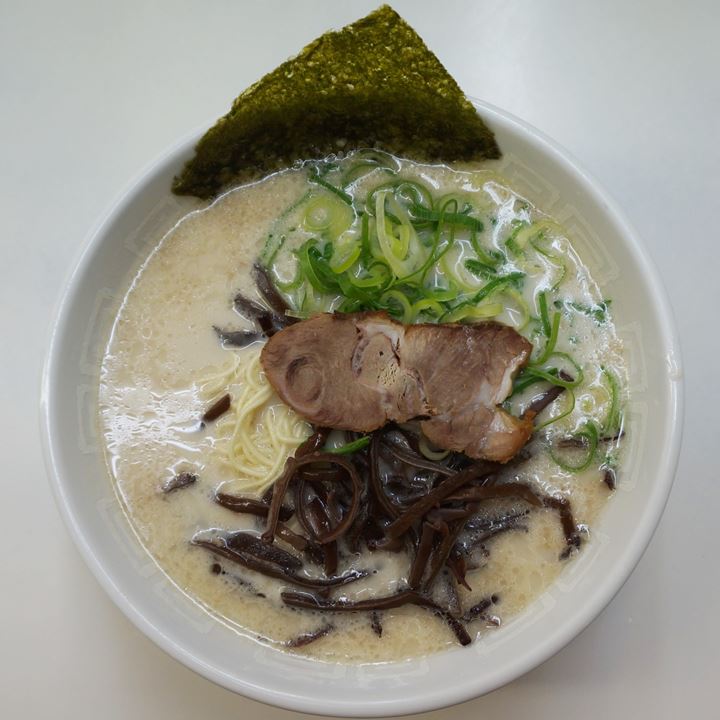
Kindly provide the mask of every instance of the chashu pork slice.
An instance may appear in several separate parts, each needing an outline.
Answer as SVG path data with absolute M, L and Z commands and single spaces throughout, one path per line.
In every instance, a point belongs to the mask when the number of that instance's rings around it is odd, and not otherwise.
M 512 328 L 493 322 L 471 325 L 399 324 L 383 312 L 346 314 L 322 314 L 287 327 L 269 339 L 260 358 L 267 377 L 282 400 L 310 422 L 320 426 L 364 432 L 375 430 L 390 421 L 401 422 L 420 418 L 423 432 L 438 447 L 463 452 L 475 458 L 506 462 L 528 441 L 533 429 L 531 418 L 516 418 L 498 406 L 511 393 L 513 377 L 527 362 L 533 346 Z
M 427 397 L 431 399 L 435 409 L 430 418 L 420 423 L 423 433 L 436 447 L 463 452 L 471 457 L 506 462 L 527 442 L 533 430 L 532 418 L 519 419 L 498 406 L 512 393 L 513 379 L 529 359 L 533 346 L 512 328 L 495 322 L 472 325 L 414 325 L 406 328 L 403 350 L 404 361 L 414 369 Z

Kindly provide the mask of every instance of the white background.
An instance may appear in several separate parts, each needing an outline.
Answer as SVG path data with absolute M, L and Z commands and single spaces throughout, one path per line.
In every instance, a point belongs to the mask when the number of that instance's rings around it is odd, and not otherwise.
M 0 718 L 21 718 L 291 718 L 292 714 L 237 697 L 188 671 L 145 639 L 110 602 L 82 563 L 53 505 L 42 462 L 38 433 L 39 380 L 53 306 L 87 231 L 133 175 L 182 135 L 224 113 L 235 95 L 323 31 L 352 21 L 374 8 L 376 2 L 253 2 L 227 1 L 0 2 L 0 508 L 2 541 L 0 555 Z M 720 192 L 720 6 L 715 2 L 444 0 L 431 2 L 396 1 L 394 6 L 421 34 L 466 91 L 523 118 L 560 142 L 617 197 L 649 248 L 667 285 L 680 327 L 687 384 L 685 440 L 675 487 L 657 534 L 635 573 L 605 612 L 566 649 L 527 676 L 483 698 L 432 715 L 444 719 L 644 718 L 717 717 L 720 628 L 718 405 L 720 400 L 718 324 L 720 249 L 717 215 Z

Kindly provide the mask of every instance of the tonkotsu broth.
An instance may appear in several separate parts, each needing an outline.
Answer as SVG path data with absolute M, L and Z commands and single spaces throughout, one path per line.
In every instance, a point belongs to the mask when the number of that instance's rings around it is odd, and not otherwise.
M 396 660 L 427 654 L 457 644 L 449 627 L 427 610 L 410 606 L 382 612 L 382 637 L 373 631 L 368 613 L 323 613 L 288 609 L 280 600 L 281 583 L 217 558 L 189 542 L 198 531 L 259 529 L 259 519 L 233 513 L 212 501 L 217 488 L 241 492 L 232 469 L 223 461 L 221 425 L 197 426 L 209 403 L 201 381 L 227 368 L 238 357 L 240 368 L 258 349 L 223 349 L 212 326 L 251 327 L 232 308 L 232 297 L 239 291 L 254 299 L 259 296 L 249 273 L 253 262 L 260 255 L 275 219 L 309 189 L 305 171 L 291 170 L 227 193 L 205 210 L 190 213 L 162 239 L 133 279 L 119 312 L 103 359 L 99 391 L 99 419 L 109 468 L 130 520 L 149 553 L 179 587 L 240 632 L 282 648 L 292 639 L 331 624 L 335 630 L 296 651 L 321 659 L 346 662 L 372 662 Z M 530 512 L 522 521 L 522 528 L 493 538 L 480 568 L 467 573 L 472 592 L 460 588 L 460 599 L 466 609 L 482 599 L 498 595 L 489 617 L 467 625 L 472 637 L 493 631 L 490 626 L 517 614 L 547 588 L 572 559 L 558 560 L 566 545 L 556 511 L 543 509 Z M 608 407 L 600 367 L 610 368 L 625 386 L 625 374 L 620 345 L 611 322 L 598 323 L 584 313 L 574 313 L 562 327 L 557 347 L 569 350 L 586 372 L 573 414 L 561 421 L 570 433 L 584 417 L 602 418 Z M 421 177 L 440 193 L 472 192 L 487 215 L 496 220 L 487 227 L 488 240 L 499 247 L 514 217 L 543 217 L 493 173 L 403 164 L 400 172 L 407 177 Z M 518 477 L 547 493 L 569 497 L 577 525 L 591 529 L 610 492 L 595 464 L 581 473 L 565 472 L 540 448 L 518 470 Z M 352 558 L 350 567 L 376 571 L 368 577 L 335 591 L 334 597 L 357 599 L 387 595 L 403 587 L 408 563 L 406 555 L 365 551 Z M 591 306 L 602 301 L 598 288 L 568 242 L 562 248 L 568 269 L 562 292 Z M 162 484 L 183 470 L 198 475 L 197 483 L 164 495 Z M 528 274 L 522 294 L 532 309 L 538 288 L 547 279 L 537 267 L 535 277 Z M 232 378 L 228 391 L 235 398 L 239 389 Z M 497 319 L 512 322 L 512 310 Z

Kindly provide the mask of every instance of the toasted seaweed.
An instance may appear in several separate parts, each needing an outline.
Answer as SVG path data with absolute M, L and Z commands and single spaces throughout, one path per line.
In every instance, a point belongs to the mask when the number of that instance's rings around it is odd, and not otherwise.
M 501 156 L 495 138 L 449 73 L 412 28 L 386 4 L 364 18 L 340 30 L 324 34 L 242 93 L 234 102 L 230 112 L 222 118 L 199 140 L 193 157 L 173 182 L 174 193 L 210 199 L 231 183 L 290 165 L 296 161 L 360 147 L 374 147 L 422 161 L 464 161 Z

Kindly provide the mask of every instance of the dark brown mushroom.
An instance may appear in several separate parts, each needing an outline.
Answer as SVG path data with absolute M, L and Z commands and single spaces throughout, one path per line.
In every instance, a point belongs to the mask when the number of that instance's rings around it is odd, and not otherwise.
M 310 632 L 301 634 L 285 643 L 285 647 L 293 649 L 304 647 L 324 637 L 331 632 L 335 627 L 331 624 L 326 624 L 321 627 Z
M 307 593 L 295 592 L 282 592 L 281 597 L 284 603 L 293 607 L 334 612 L 353 612 L 391 609 L 410 604 L 429 609 L 446 622 L 462 646 L 470 643 L 471 639 L 462 623 L 426 596 L 412 590 L 403 590 L 393 595 L 352 602 L 340 600 L 331 600 Z
M 231 396 L 226 393 L 209 407 L 202 416 L 201 420 L 204 422 L 212 422 L 221 416 L 230 409 L 231 403 Z
M 162 486 L 162 492 L 166 494 L 174 492 L 177 490 L 188 487 L 196 482 L 198 479 L 198 475 L 188 472 L 181 472 L 164 482 Z

